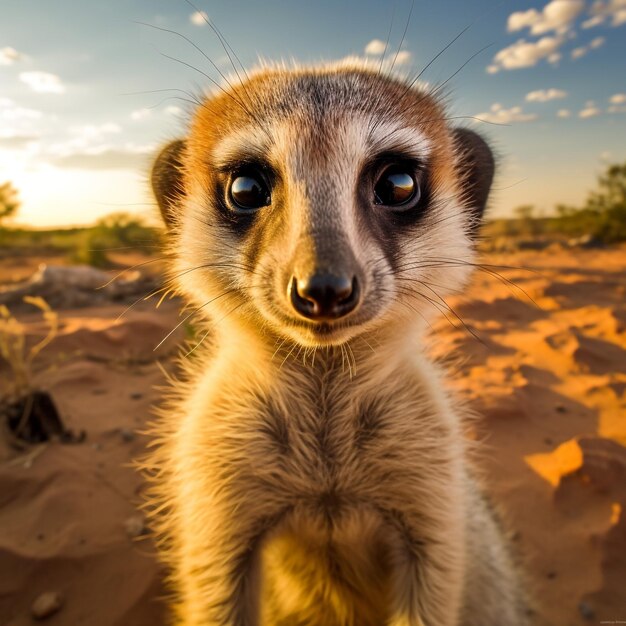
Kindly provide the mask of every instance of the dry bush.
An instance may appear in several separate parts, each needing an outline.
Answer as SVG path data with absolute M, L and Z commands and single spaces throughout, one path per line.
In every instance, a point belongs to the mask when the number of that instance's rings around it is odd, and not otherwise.
M 0 389 L 0 430 L 4 440 L 14 449 L 25 449 L 29 444 L 48 440 L 50 432 L 58 431 L 63 435 L 63 429 L 60 423 L 52 400 L 47 393 L 35 389 L 33 382 L 33 364 L 36 358 L 41 352 L 58 334 L 58 317 L 43 298 L 26 296 L 23 300 L 39 309 L 48 327 L 48 331 L 44 338 L 31 347 L 27 346 L 24 327 L 10 312 L 6 306 L 0 305 L 0 358 L 8 365 L 9 376 L 3 376 L 2 385 Z
M 8 399 L 18 398 L 28 393 L 33 389 L 32 382 L 32 365 L 38 354 L 58 335 L 58 315 L 51 308 L 43 298 L 26 296 L 23 301 L 39 309 L 48 327 L 48 331 L 45 337 L 29 349 L 26 344 L 24 327 L 10 312 L 6 306 L 0 304 L 0 354 L 9 367 L 12 375 L 8 382 L 7 388 L 2 390 L 4 396 Z

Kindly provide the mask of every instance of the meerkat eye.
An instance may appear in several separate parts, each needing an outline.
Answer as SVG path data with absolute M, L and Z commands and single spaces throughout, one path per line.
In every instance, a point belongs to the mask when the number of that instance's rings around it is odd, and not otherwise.
M 271 195 L 268 183 L 260 172 L 254 170 L 250 171 L 237 172 L 231 179 L 228 191 L 228 197 L 235 209 L 245 211 L 250 211 L 259 209 L 271 203 Z
M 384 170 L 377 180 L 374 189 L 374 200 L 375 204 L 384 206 L 401 208 L 414 203 L 415 200 L 419 200 L 420 192 L 420 187 L 413 173 L 407 170 L 405 166 L 392 165 Z

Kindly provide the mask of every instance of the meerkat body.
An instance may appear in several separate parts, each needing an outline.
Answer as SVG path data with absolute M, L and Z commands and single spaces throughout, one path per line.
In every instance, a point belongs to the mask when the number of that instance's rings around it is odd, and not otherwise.
M 187 140 L 168 145 L 154 164 L 153 187 L 170 231 L 173 278 L 198 315 L 206 314 L 211 334 L 187 365 L 187 377 L 162 413 L 158 429 L 160 444 L 152 459 L 164 555 L 172 567 L 175 623 L 180 626 L 519 626 L 526 623 L 523 596 L 504 538 L 474 477 L 463 433 L 462 411 L 443 390 L 439 372 L 424 354 L 424 328 L 440 297 L 465 282 L 473 255 L 472 232 L 485 204 L 494 169 L 490 151 L 475 133 L 450 129 L 435 96 L 363 67 L 332 66 L 313 69 L 267 69 L 209 99 L 198 109 Z

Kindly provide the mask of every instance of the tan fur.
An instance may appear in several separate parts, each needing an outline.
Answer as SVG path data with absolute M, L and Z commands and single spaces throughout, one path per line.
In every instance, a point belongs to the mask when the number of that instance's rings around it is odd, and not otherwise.
M 209 336 L 189 359 L 156 428 L 158 445 L 147 465 L 154 479 L 154 519 L 160 530 L 162 553 L 172 570 L 173 606 L 176 626 L 520 626 L 526 623 L 523 595 L 502 534 L 476 482 L 463 433 L 462 411 L 444 391 L 437 367 L 423 355 L 425 320 L 437 311 L 436 301 L 401 288 L 392 263 L 381 255 L 380 240 L 368 235 L 352 198 L 361 160 L 387 140 L 415 152 L 430 163 L 436 212 L 399 244 L 400 263 L 421 259 L 422 265 L 405 270 L 406 279 L 434 286 L 442 296 L 463 284 L 474 256 L 459 156 L 441 106 L 427 93 L 407 89 L 404 82 L 356 67 L 325 67 L 313 69 L 267 69 L 207 100 L 193 120 L 181 166 L 184 195 L 177 199 L 171 229 L 172 273 L 182 294 L 206 316 Z M 288 306 L 284 298 L 284 275 L 320 251 L 319 229 L 325 229 L 367 269 L 370 306 L 354 324 L 343 324 L 324 346 L 307 327 L 286 321 Z M 258 213 L 257 235 L 236 236 L 215 218 L 211 193 L 216 162 L 241 149 L 262 153 L 281 172 L 276 194 L 285 209 L 281 217 Z M 303 77 L 322 89 L 310 105 L 293 89 Z M 385 129 L 371 144 L 371 123 Z M 332 105 L 317 111 L 315 102 L 326 97 Z

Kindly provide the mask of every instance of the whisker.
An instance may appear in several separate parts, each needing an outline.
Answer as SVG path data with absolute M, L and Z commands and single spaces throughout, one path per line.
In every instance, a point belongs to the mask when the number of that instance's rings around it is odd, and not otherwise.
M 392 72 L 398 57 L 401 51 L 410 23 L 412 15 L 414 8 L 415 0 L 412 0 L 410 9 L 403 33 L 401 38 L 400 43 L 396 52 L 390 68 L 389 70 L 389 74 L 393 73 Z
M 197 50 L 208 61 L 230 88 L 234 92 L 234 88 L 232 84 L 208 55 L 196 44 L 189 38 L 183 34 L 176 31 L 142 22 L 136 22 L 139 24 L 164 32 L 170 33 L 183 39 Z M 251 118 L 256 119 L 252 112 L 247 108 L 239 98 L 236 99 Z M 216 81 L 212 81 L 226 94 L 228 92 L 221 87 Z M 212 80 L 208 75 L 194 68 L 208 78 Z M 204 18 L 210 26 L 211 24 Z M 247 93 L 245 87 L 243 91 Z M 201 15 L 205 16 L 201 11 Z M 234 95 L 230 94 L 234 99 Z M 241 83 L 241 78 L 238 76 Z
M 395 2 L 392 11 L 391 20 L 386 40 L 384 49 L 382 54 L 378 71 L 379 75 L 382 71 L 386 54 L 388 48 L 391 35 L 393 27 L 394 19 L 396 8 Z
M 232 309 L 216 322 L 212 323 L 212 328 L 206 331 L 199 342 L 190 350 L 183 356 L 186 358 L 192 354 L 206 339 L 209 334 L 225 319 L 230 315 L 240 308 L 246 304 L 246 301 L 240 303 Z
M 201 106 L 194 101 L 190 99 L 178 96 L 170 96 L 162 99 L 158 102 L 156 104 L 145 107 L 148 109 L 157 109 L 165 103 L 171 100 L 176 100 L 190 104 L 196 106 Z
M 288 336 L 285 336 L 280 343 L 272 355 L 270 361 L 273 361 L 276 356 L 288 339 Z M 276 343 L 278 343 L 278 339 L 277 338 Z
M 119 272 L 112 278 L 108 281 L 102 285 L 96 288 L 96 290 L 100 290 L 108 286 L 123 275 L 128 272 L 140 267 L 142 267 L 152 263 L 165 260 L 169 258 L 168 256 L 162 256 L 139 263 L 128 267 L 124 269 Z
M 457 320 L 462 324 L 463 328 L 482 344 L 486 345 L 484 341 L 471 329 L 452 307 L 433 289 L 425 283 L 421 281 L 417 281 L 422 285 L 428 289 Z
M 292 353 L 295 348 L 297 344 L 294 342 L 293 341 L 293 345 L 287 354 L 284 358 L 279 367 L 279 371 L 281 370 L 285 363 L 288 359 Z
M 119 94 L 121 96 L 126 96 L 143 95 L 159 93 L 170 92 L 177 92 L 182 93 L 188 96 L 193 102 L 199 106 L 203 105 L 201 101 L 197 96 L 191 92 L 187 91 L 183 89 L 175 88 L 166 88 L 164 89 L 147 90 L 141 91 L 131 92 L 127 92 Z M 151 26 L 153 25 L 145 24 Z M 137 23 L 144 24 L 139 22 Z
M 211 29 L 217 37 L 233 68 L 243 88 L 243 82 L 238 72 L 237 68 L 230 55 L 229 49 L 237 59 L 245 73 L 245 68 L 224 37 L 219 29 L 207 18 L 206 13 L 202 11 L 190 0 L 183 0 L 202 16 L 203 20 Z
M 492 42 L 484 46 L 474 53 L 452 74 L 442 83 L 437 86 L 429 95 L 434 96 L 439 92 L 470 63 L 478 56 L 488 49 L 494 46 L 496 42 Z
M 218 299 L 238 290 L 235 288 L 228 290 L 209 300 L 202 305 L 198 306 L 171 330 L 156 346 L 152 351 L 156 351 L 172 334 L 192 317 L 203 309 L 210 304 L 214 302 Z
M 183 0 L 190 6 L 196 10 L 202 17 L 204 21 L 214 33 L 217 37 L 233 68 L 240 84 L 249 102 L 254 106 L 255 102 L 259 105 L 258 100 L 252 99 L 231 56 L 231 52 L 241 67 L 248 81 L 249 77 L 246 70 L 241 61 L 218 27 L 209 20 L 204 12 L 199 9 L 191 0 Z M 273 138 L 261 123 L 260 119 L 252 113 L 248 114 L 259 124 L 259 128 L 263 131 L 271 142 Z

